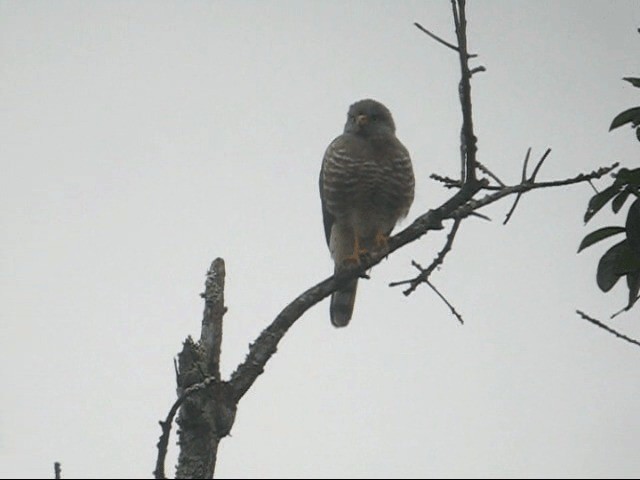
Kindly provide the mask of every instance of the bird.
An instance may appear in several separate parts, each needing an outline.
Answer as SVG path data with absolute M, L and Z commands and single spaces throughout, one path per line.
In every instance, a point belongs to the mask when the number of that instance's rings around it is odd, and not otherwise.
M 323 157 L 319 180 L 320 196 L 326 241 L 334 263 L 334 273 L 338 273 L 347 266 L 360 263 L 360 258 L 364 253 L 388 250 L 388 238 L 396 224 L 407 215 L 414 199 L 415 183 L 412 162 L 408 151 L 395 134 L 395 124 L 390 111 L 384 104 L 372 99 L 363 99 L 352 104 L 349 108 L 343 133 L 335 138 L 327 147 Z M 335 327 L 346 327 L 352 318 L 358 281 L 357 277 L 332 294 L 330 304 L 330 320 Z

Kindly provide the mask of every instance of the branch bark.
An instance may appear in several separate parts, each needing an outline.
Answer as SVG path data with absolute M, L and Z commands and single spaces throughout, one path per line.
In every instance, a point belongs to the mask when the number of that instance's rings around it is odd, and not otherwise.
M 173 418 L 179 407 L 180 411 L 178 418 L 180 451 L 176 473 L 178 478 L 212 478 L 215 470 L 218 446 L 221 439 L 229 434 L 235 418 L 236 404 L 231 397 L 229 385 L 220 379 L 220 361 L 223 317 L 227 310 L 224 303 L 225 266 L 222 258 L 217 258 L 212 263 L 207 275 L 203 297 L 205 302 L 200 339 L 196 344 L 190 336 L 185 340 L 182 351 L 178 354 L 177 387 L 178 400 L 174 404 L 164 422 L 160 422 L 163 432 L 158 445 L 159 453 L 154 474 L 156 478 L 165 478 L 164 467 L 169 435 Z

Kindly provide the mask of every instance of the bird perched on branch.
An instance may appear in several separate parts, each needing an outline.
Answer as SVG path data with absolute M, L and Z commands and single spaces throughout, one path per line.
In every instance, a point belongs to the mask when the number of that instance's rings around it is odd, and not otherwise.
M 388 248 L 387 240 L 396 223 L 407 215 L 414 198 L 414 177 L 411 160 L 408 151 L 395 135 L 395 126 L 391 113 L 383 104 L 371 99 L 364 99 L 350 106 L 343 134 L 333 140 L 325 151 L 320 174 L 319 185 L 326 240 L 335 264 L 335 273 L 351 263 L 359 264 L 361 255 L 371 251 L 379 252 Z M 348 324 L 352 316 L 358 279 L 354 279 L 331 295 L 330 314 L 332 325 L 342 328 Z

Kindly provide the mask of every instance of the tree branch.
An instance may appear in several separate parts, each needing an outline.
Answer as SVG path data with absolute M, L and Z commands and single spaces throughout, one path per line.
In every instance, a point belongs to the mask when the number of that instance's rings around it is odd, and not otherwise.
M 412 264 L 421 272 L 415 277 L 413 279 L 390 283 L 389 286 L 393 287 L 406 284 L 410 284 L 409 288 L 402 293 L 407 296 L 413 292 L 420 283 L 426 282 L 431 274 L 437 267 L 443 263 L 445 257 L 451 249 L 461 221 L 461 219 L 455 219 L 453 226 L 447 237 L 446 243 L 443 248 L 428 267 L 424 269 L 416 262 L 412 260 Z
M 420 24 L 418 22 L 414 22 L 414 26 L 415 26 L 424 33 L 431 37 L 433 39 L 445 46 L 459 53 L 459 48 L 456 46 L 444 40 L 438 36 L 434 34 L 425 28 Z M 469 54 L 470 59 L 478 56 L 475 54 Z
M 220 360 L 222 333 L 222 320 L 226 310 L 224 302 L 225 265 L 221 258 L 217 258 L 212 263 L 206 277 L 205 292 L 201 295 L 205 300 L 200 339 L 197 345 L 190 336 L 185 340 L 182 350 L 178 356 L 178 366 L 176 370 L 178 399 L 171 408 L 164 422 L 160 422 L 162 434 L 158 443 L 158 455 L 154 474 L 156 478 L 165 478 L 164 467 L 169 436 L 173 419 L 180 407 L 180 412 L 177 422 L 180 426 L 179 435 L 180 451 L 176 474 L 180 478 L 212 478 L 215 468 L 219 440 L 228 434 L 235 418 L 236 403 L 232 401 L 228 384 L 220 380 Z
M 528 163 L 530 158 L 531 150 L 530 146 L 527 151 L 523 165 L 521 181 L 522 185 L 527 182 L 527 171 Z M 519 193 L 516 198 L 511 208 L 507 214 L 505 220 L 503 221 L 503 225 L 506 225 L 510 219 L 521 197 L 522 193 Z M 546 153 L 550 152 L 549 148 Z M 537 164 L 541 166 L 541 163 Z
M 225 267 L 224 260 L 220 258 L 216 258 L 212 263 L 207 275 L 205 286 L 205 292 L 201 295 L 205 300 L 205 308 L 202 322 L 200 344 L 203 346 L 207 356 L 207 362 L 208 370 L 219 382 L 220 378 L 220 363 L 222 332 L 222 319 L 227 310 L 224 304 L 224 295 Z
M 454 316 L 457 318 L 460 323 L 460 324 L 464 324 L 464 321 L 462 317 L 456 310 L 454 307 L 439 291 L 427 278 L 425 282 L 442 300 L 449 308 Z
M 481 163 L 478 161 L 476 161 L 476 165 L 478 169 L 487 175 L 491 178 L 498 183 L 498 185 L 502 187 L 506 186 L 496 175 L 485 166 Z
M 589 173 L 581 173 L 574 177 L 561 180 L 533 183 L 527 182 L 512 186 L 501 188 L 493 193 L 489 194 L 482 198 L 471 202 L 462 209 L 456 213 L 468 216 L 470 212 L 490 204 L 502 198 L 512 194 L 522 193 L 537 189 L 565 186 L 589 181 L 590 180 L 600 178 L 614 170 L 620 165 L 617 162 L 608 167 L 600 167 L 599 169 Z
M 461 73 L 461 77 L 459 89 L 460 101 L 462 109 L 463 119 L 463 123 L 461 131 L 461 152 L 463 168 L 463 174 L 461 178 L 466 182 L 472 183 L 476 182 L 476 165 L 477 139 L 474 134 L 473 127 L 471 95 L 471 86 L 470 84 L 471 74 L 468 63 L 469 55 L 467 49 L 466 24 L 465 0 L 452 0 L 452 6 L 457 39 L 458 39 L 458 49 Z
M 576 310 L 576 313 L 584 319 L 616 336 L 616 337 L 620 338 L 637 346 L 640 346 L 640 341 L 634 339 L 618 332 L 612 328 L 603 323 L 598 320 L 591 317 L 579 310 Z
M 272 324 L 263 331 L 255 342 L 250 345 L 249 352 L 245 360 L 232 375 L 229 382 L 235 399 L 239 401 L 263 371 L 267 362 L 276 351 L 278 343 L 297 319 L 311 307 L 351 280 L 357 277 L 377 264 L 393 252 L 419 238 L 431 230 L 438 230 L 442 228 L 441 222 L 443 218 L 450 218 L 461 206 L 465 205 L 483 185 L 479 183 L 473 186 L 467 184 L 451 198 L 435 210 L 431 210 L 417 218 L 414 222 L 405 229 L 388 240 L 389 250 L 362 257 L 360 265 L 350 267 L 310 288 L 301 294 L 281 311 Z

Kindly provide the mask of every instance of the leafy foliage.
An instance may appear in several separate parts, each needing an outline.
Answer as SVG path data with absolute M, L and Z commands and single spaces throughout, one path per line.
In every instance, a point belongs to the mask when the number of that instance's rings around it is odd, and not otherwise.
M 596 279 L 599 288 L 604 292 L 610 291 L 622 276 L 626 277 L 629 294 L 629 299 L 625 310 L 631 309 L 639 298 L 640 286 L 640 168 L 630 169 L 622 168 L 618 172 L 613 183 L 607 188 L 597 193 L 590 199 L 584 218 L 585 223 L 589 222 L 597 212 L 610 202 L 612 209 L 615 214 L 619 213 L 629 198 L 635 199 L 628 210 L 624 227 L 620 226 L 610 226 L 601 228 L 590 233 L 583 239 L 579 247 L 578 252 L 605 239 L 620 234 L 624 234 L 625 238 L 608 249 L 599 261 L 597 270 Z M 634 107 L 620 113 L 613 119 L 609 131 L 630 123 L 640 142 L 640 107 Z M 637 88 L 640 88 L 640 78 L 629 77 L 623 78 Z

